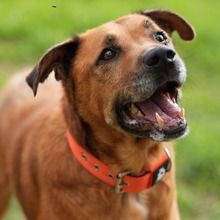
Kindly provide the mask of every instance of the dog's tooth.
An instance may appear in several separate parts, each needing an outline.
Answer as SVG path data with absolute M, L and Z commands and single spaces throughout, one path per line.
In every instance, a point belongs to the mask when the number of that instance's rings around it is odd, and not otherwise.
M 145 116 L 139 109 L 137 115 L 137 116 L 142 117 L 144 117 Z
M 139 110 L 138 110 L 136 106 L 132 103 L 131 106 L 130 110 L 131 108 L 131 113 L 133 114 L 137 114 Z
M 132 103 L 130 107 L 130 110 L 133 115 L 136 115 L 140 117 L 144 117 L 145 115 L 135 106 L 136 105 Z
M 185 109 L 183 108 L 182 107 L 179 113 L 179 116 L 183 118 L 185 117 Z
M 167 92 L 166 91 L 165 96 L 170 100 L 172 100 L 169 93 Z
M 156 111 L 155 116 L 157 121 L 160 127 L 163 127 L 164 125 L 164 121 L 158 113 Z

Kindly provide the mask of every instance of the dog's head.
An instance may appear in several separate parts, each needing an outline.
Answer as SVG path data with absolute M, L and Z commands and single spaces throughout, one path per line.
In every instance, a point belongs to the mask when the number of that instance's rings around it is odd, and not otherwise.
M 32 72 L 27 78 L 27 82 L 36 94 L 39 83 L 44 81 L 52 70 L 54 70 L 56 79 L 62 81 L 67 96 L 70 97 L 70 102 L 74 99 L 77 110 L 81 118 L 92 127 L 99 126 L 104 129 L 110 127 L 125 134 L 134 135 L 138 137 L 143 137 L 150 138 L 157 141 L 163 141 L 178 138 L 186 134 L 188 129 L 183 110 L 178 105 L 180 94 L 179 90 L 184 83 L 186 78 L 186 70 L 183 62 L 174 49 L 171 38 L 172 31 L 177 31 L 182 39 L 188 41 L 194 39 L 194 33 L 193 29 L 183 18 L 176 14 L 168 11 L 158 10 L 152 10 L 126 16 L 110 22 L 86 32 L 54 47 L 45 54 Z

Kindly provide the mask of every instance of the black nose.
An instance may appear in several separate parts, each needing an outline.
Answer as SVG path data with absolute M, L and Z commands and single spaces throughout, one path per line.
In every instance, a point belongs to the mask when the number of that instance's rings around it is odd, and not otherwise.
M 166 68 L 171 68 L 175 60 L 176 56 L 176 54 L 174 50 L 173 49 L 166 46 L 159 46 L 150 50 L 144 57 L 144 62 L 147 66 L 151 67 Z

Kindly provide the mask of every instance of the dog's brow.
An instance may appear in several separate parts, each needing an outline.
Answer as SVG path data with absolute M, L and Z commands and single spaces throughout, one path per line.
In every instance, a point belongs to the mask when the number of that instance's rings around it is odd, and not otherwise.
M 152 27 L 152 22 L 149 20 L 145 20 L 144 23 L 144 27 L 147 28 L 148 28 Z
M 108 34 L 105 39 L 104 42 L 105 45 L 110 45 L 116 42 L 116 37 L 114 35 L 110 34 Z

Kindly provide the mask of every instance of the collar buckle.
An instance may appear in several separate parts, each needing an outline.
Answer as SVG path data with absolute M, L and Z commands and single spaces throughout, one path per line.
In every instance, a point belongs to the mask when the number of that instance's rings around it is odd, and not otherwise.
M 115 191 L 117 194 L 122 193 L 124 193 L 123 187 L 126 186 L 130 185 L 129 184 L 127 181 L 123 181 L 123 177 L 129 174 L 130 173 L 132 172 L 130 171 L 124 171 L 120 173 L 119 172 L 116 178 Z

